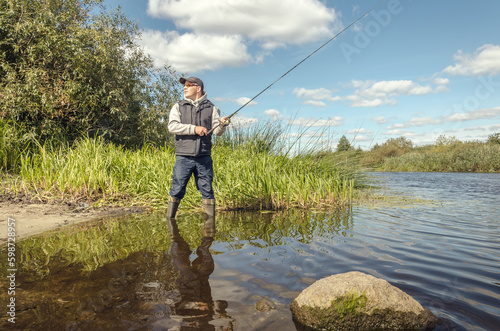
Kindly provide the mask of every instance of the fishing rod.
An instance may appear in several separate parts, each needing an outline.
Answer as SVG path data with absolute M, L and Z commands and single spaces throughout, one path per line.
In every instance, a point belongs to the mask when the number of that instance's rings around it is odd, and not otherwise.
M 231 118 L 235 115 L 243 108 L 259 96 L 292 71 L 325 46 L 329 43 L 335 39 L 341 34 L 363 18 L 380 5 L 380 4 L 386 0 L 382 0 L 376 5 L 358 18 L 342 30 L 320 46 L 290 69 L 277 79 L 244 104 L 234 112 L 226 117 L 226 121 L 222 125 L 225 126 L 229 125 Z M 220 123 L 213 127 L 210 131 L 208 131 L 207 135 L 211 134 L 215 129 L 221 125 Z

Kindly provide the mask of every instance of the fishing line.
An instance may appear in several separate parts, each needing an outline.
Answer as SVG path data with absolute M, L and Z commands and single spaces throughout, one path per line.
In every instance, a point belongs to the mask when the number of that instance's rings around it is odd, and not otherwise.
M 226 117 L 228 119 L 224 125 L 228 124 L 230 118 L 231 118 L 235 115 L 243 108 L 259 96 L 292 71 L 320 50 L 329 43 L 335 39 L 341 34 L 363 18 L 380 5 L 380 4 L 386 0 L 382 0 L 376 5 L 358 18 L 342 30 L 320 46 L 290 69 L 277 79 L 244 104 L 234 112 Z M 220 124 L 218 124 L 212 128 L 207 134 L 207 135 L 213 132 L 216 128 L 220 126 Z

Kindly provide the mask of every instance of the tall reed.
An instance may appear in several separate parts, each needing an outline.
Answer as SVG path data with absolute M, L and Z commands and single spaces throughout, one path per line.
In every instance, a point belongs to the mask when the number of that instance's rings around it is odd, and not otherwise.
M 128 200 L 127 203 L 143 203 L 147 201 L 151 203 L 166 202 L 168 195 L 169 177 L 172 171 L 175 158 L 173 151 L 168 148 L 155 148 L 148 145 L 138 150 L 127 150 L 113 144 L 104 142 L 101 138 L 85 138 L 78 141 L 72 146 L 62 146 L 55 148 L 49 145 L 39 145 L 38 151 L 27 154 L 21 158 L 20 176 L 23 187 L 26 191 L 36 192 L 40 196 L 45 198 L 58 197 L 76 200 L 99 200 L 103 202 L 108 202 Z
M 353 192 L 353 181 L 346 176 L 342 176 L 342 173 L 336 164 L 314 159 L 308 155 L 289 157 L 280 155 L 274 156 L 267 153 L 254 153 L 250 150 L 242 148 L 228 151 L 216 150 L 220 153 L 228 153 L 222 156 L 215 155 L 217 174 L 214 181 L 214 186 L 219 199 L 230 209 L 283 209 L 297 207 L 316 207 L 349 203 Z
M 343 166 L 332 157 L 332 153 L 319 156 L 309 151 L 292 155 L 290 141 L 286 135 L 286 130 L 268 125 L 264 130 L 251 133 L 229 133 L 231 139 L 217 141 L 213 150 L 213 156 L 215 173 L 214 186 L 219 207 L 226 209 L 257 209 L 320 208 L 332 208 L 348 205 L 352 198 L 355 181 L 354 171 Z M 39 145 L 37 151 L 22 155 L 18 184 L 24 190 L 45 199 L 53 197 L 75 200 L 88 200 L 104 203 L 122 202 L 129 204 L 164 206 L 168 199 L 175 156 L 173 148 L 147 145 L 137 150 L 128 150 L 96 138 L 84 138 L 69 146 L 54 147 L 49 144 Z M 192 179 L 180 207 L 185 208 L 199 207 L 201 198 Z

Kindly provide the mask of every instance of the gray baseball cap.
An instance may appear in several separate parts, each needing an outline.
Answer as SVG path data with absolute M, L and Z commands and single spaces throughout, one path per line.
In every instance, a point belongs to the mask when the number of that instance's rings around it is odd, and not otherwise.
M 204 85 L 202 80 L 197 77 L 192 76 L 192 77 L 185 78 L 181 78 L 180 77 L 179 82 L 184 85 L 186 81 L 194 83 L 200 86 L 203 92 L 204 90 Z

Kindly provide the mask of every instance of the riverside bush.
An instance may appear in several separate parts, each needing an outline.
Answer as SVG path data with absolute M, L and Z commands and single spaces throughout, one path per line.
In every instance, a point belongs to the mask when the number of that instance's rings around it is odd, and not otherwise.
M 17 129 L 15 124 L 9 123 L 8 121 L 0 119 L 0 171 L 11 171 L 17 169 L 20 163 L 20 157 L 24 150 L 25 151 L 29 144 L 30 139 L 30 135 L 24 135 Z
M 425 172 L 500 172 L 500 145 L 474 142 L 455 144 L 448 148 L 444 148 L 440 147 L 439 153 L 434 149 L 423 149 L 420 151 L 414 151 L 400 156 L 385 159 L 380 169 L 384 171 L 402 171 Z

